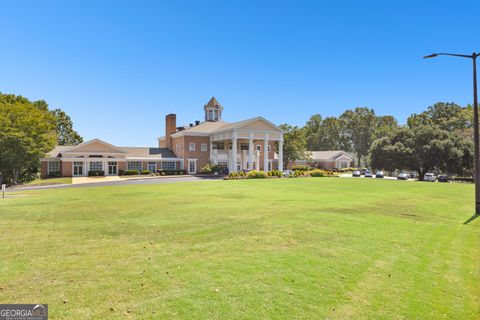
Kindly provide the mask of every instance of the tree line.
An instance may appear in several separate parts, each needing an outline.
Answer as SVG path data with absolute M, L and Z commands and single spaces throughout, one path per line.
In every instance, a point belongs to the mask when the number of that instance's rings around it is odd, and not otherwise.
M 405 125 L 399 125 L 398 121 L 391 115 L 376 115 L 374 109 L 363 107 L 347 110 L 338 117 L 328 117 L 324 118 L 319 114 L 313 114 L 303 127 L 293 126 L 286 124 L 280 125 L 285 130 L 284 141 L 284 156 L 285 164 L 298 159 L 308 159 L 308 151 L 337 150 L 343 150 L 352 153 L 356 160 L 356 166 L 369 166 L 375 169 L 381 169 L 389 171 L 402 170 L 410 170 L 418 172 L 421 181 L 428 171 L 435 170 L 458 175 L 471 175 L 473 164 L 473 111 L 470 105 L 463 107 L 454 103 L 439 102 L 427 108 L 424 112 L 417 114 L 412 114 Z
M 83 142 L 83 138 L 75 131 L 70 117 L 59 108 L 50 110 L 48 104 L 43 100 L 31 101 L 24 97 L 11 94 L 4 94 L 0 93 L 0 183 L 15 184 L 31 180 L 37 177 L 40 165 L 40 158 L 50 151 L 57 145 L 75 145 Z

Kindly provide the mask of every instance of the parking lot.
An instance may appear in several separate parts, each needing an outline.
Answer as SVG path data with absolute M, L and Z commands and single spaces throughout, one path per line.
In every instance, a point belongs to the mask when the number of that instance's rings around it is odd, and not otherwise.
M 374 176 L 370 178 L 365 178 L 364 174 L 359 177 L 353 177 L 351 173 L 346 173 L 339 176 L 342 178 L 347 178 L 364 179 L 370 179 L 387 180 L 397 180 L 397 178 L 396 177 L 386 176 L 383 178 L 377 178 Z M 409 179 L 407 180 L 399 180 L 402 181 L 416 181 L 416 179 Z

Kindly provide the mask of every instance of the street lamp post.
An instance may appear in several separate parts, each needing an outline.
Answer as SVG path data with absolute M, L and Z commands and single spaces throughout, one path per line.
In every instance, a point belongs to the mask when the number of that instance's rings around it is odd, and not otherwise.
M 475 193 L 475 214 L 480 216 L 480 156 L 479 133 L 478 110 L 477 87 L 476 64 L 476 60 L 480 53 L 475 53 L 475 52 L 470 55 L 457 54 L 445 53 L 434 53 L 423 58 L 433 58 L 442 55 L 459 57 L 472 59 L 473 63 L 473 88 L 474 92 L 473 95 L 474 101 L 473 105 L 474 111 L 474 144 L 475 148 L 474 161 L 474 171 Z

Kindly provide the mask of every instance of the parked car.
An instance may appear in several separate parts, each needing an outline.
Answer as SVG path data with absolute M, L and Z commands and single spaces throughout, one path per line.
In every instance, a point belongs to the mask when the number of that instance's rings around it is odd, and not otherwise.
M 352 174 L 352 177 L 360 177 L 361 176 L 361 172 L 359 170 L 355 170 Z
M 384 172 L 382 171 L 377 171 L 375 175 L 376 178 L 384 178 Z
M 409 174 L 410 178 L 415 179 L 419 176 L 418 175 L 416 172 L 410 172 Z
M 409 179 L 409 175 L 407 173 L 403 172 L 402 172 L 398 174 L 397 179 L 398 180 L 407 180 Z
M 366 179 L 367 178 L 372 178 L 373 177 L 373 173 L 372 172 L 368 170 L 369 171 L 366 171 L 364 175 Z
M 435 182 L 436 180 L 436 178 L 434 174 L 432 173 L 426 173 L 424 177 L 424 181 L 431 182 Z
M 362 170 L 361 168 L 361 175 L 365 175 L 366 172 L 369 171 L 367 168 L 363 168 Z
M 450 182 L 450 177 L 446 175 L 439 175 L 437 180 L 439 181 L 437 182 Z

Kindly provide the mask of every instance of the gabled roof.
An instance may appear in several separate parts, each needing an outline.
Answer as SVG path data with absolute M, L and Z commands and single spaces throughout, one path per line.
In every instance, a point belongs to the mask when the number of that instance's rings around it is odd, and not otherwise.
M 206 135 L 219 133 L 236 129 L 241 129 L 257 121 L 263 122 L 267 126 L 271 127 L 271 131 L 275 131 L 282 132 L 284 131 L 274 124 L 264 118 L 261 116 L 249 119 L 231 123 L 225 122 L 220 120 L 215 122 L 209 121 L 202 122 L 198 125 L 192 127 L 188 127 L 171 135 L 174 137 L 185 135 Z
M 58 157 L 63 151 L 63 150 L 73 147 L 71 146 L 55 146 L 54 149 L 46 154 L 45 157 L 50 157 L 48 158 L 54 157 Z
M 109 149 L 109 153 L 125 153 L 125 151 L 102 140 L 98 139 L 94 139 L 87 141 L 75 146 L 72 146 L 68 148 L 64 149 L 62 153 L 70 153 L 85 152 L 85 151 L 81 149 L 84 149 L 90 145 L 95 144 L 101 145 Z M 86 152 L 94 152 L 90 150 Z M 101 151 L 104 152 L 104 150 Z
M 333 150 L 331 151 L 306 151 L 309 153 L 312 160 L 320 161 L 325 160 L 334 160 L 342 156 L 345 156 L 353 160 L 352 156 L 346 152 L 342 150 Z
M 167 158 L 176 158 L 175 154 L 170 150 L 167 148 L 161 148 L 139 147 L 121 147 L 121 149 L 125 151 L 127 154 L 127 158 L 154 158 L 158 159 Z
M 232 123 L 226 124 L 223 126 L 214 131 L 213 133 L 217 133 L 231 130 L 236 129 L 240 129 L 245 127 L 257 121 L 263 122 L 264 123 L 269 126 L 274 130 L 283 133 L 284 131 L 274 124 L 264 118 L 260 116 L 253 118 L 236 122 Z
M 185 129 L 172 134 L 172 137 L 180 136 L 185 134 L 192 135 L 198 134 L 201 135 L 207 135 L 221 127 L 222 127 L 229 123 L 220 120 L 218 121 L 206 121 L 192 127 L 186 127 Z

